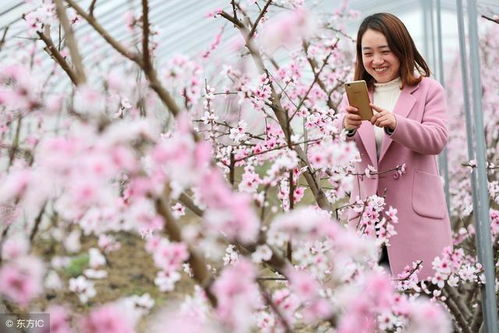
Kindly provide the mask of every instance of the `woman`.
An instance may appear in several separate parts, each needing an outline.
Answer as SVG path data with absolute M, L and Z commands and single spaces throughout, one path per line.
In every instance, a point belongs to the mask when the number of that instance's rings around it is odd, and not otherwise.
M 403 23 L 394 14 L 378 13 L 365 18 L 360 26 L 357 37 L 355 79 L 367 81 L 374 115 L 370 121 L 361 121 L 357 108 L 348 105 L 345 97 L 342 104 L 343 114 L 341 122 L 347 131 L 347 138 L 355 141 L 362 159 L 357 165 L 357 171 L 362 174 L 370 164 L 379 172 L 371 177 L 358 177 L 352 192 L 352 200 L 358 198 L 364 199 L 374 194 L 385 196 L 386 204 L 398 210 L 399 223 L 395 225 L 397 234 L 390 239 L 390 245 L 387 250 L 392 275 L 396 277 L 408 265 L 417 260 L 422 260 L 422 270 L 418 275 L 421 280 L 433 275 L 432 262 L 435 257 L 440 255 L 443 249 L 452 244 L 450 225 L 441 178 L 439 177 L 436 157 L 445 147 L 447 140 L 447 113 L 443 88 L 439 83 L 429 77 L 430 71 L 423 57 L 419 54 L 411 37 Z M 405 172 L 381 172 L 395 169 L 405 163 Z M 351 225 L 358 223 L 358 219 L 349 220 Z

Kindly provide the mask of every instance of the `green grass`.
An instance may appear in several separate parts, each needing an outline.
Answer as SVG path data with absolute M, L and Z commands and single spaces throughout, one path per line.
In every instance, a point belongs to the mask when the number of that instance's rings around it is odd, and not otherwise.
M 84 269 L 88 266 L 89 262 L 89 256 L 86 252 L 85 254 L 80 255 L 71 259 L 70 264 L 66 267 L 65 267 L 63 271 L 66 276 L 70 277 L 76 277 L 82 274 Z

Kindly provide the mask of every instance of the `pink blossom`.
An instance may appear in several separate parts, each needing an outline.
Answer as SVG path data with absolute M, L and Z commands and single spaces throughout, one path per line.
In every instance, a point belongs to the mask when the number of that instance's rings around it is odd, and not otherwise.
M 423 332 L 446 333 L 451 331 L 451 324 L 447 314 L 439 304 L 416 300 L 411 305 L 409 315 L 409 324 L 407 328 L 407 332 Z
M 311 274 L 307 272 L 294 269 L 290 269 L 287 274 L 288 280 L 290 285 L 290 289 L 297 295 L 302 302 L 312 300 L 318 297 L 318 293 L 320 289 L 320 286 Z
M 116 242 L 115 238 L 109 235 L 101 234 L 99 237 L 98 242 L 98 246 L 105 252 L 111 252 L 117 250 L 121 247 L 121 245 L 117 240 Z
M 156 266 L 166 272 L 170 272 L 178 270 L 181 266 L 184 261 L 188 259 L 189 253 L 187 247 L 184 243 L 169 242 L 165 239 L 160 242 L 158 247 L 154 250 L 153 254 L 153 258 Z
M 98 249 L 94 248 L 90 248 L 89 251 L 89 266 L 92 268 L 96 268 L 98 267 L 106 264 L 106 258 L 102 255 Z
M 42 292 L 42 288 L 44 269 L 41 260 L 35 257 L 29 256 L 19 257 L 15 260 L 4 264 L 0 269 L 0 293 L 7 297 L 14 302 L 22 306 L 25 306 Z
M 146 239 L 145 248 L 147 252 L 152 253 L 157 250 L 160 246 L 161 243 L 164 242 L 163 238 L 160 237 L 156 235 L 154 235 Z
M 273 293 L 272 298 L 274 304 L 278 307 L 285 317 L 288 323 L 292 323 L 296 320 L 294 315 L 296 311 L 300 305 L 300 302 L 296 295 L 292 294 L 289 289 L 279 289 Z
M 259 176 L 255 171 L 254 167 L 250 165 L 249 165 L 244 168 L 244 170 L 245 170 L 242 176 L 242 180 L 239 184 L 239 190 L 243 192 L 254 193 L 255 193 L 258 187 L 258 186 L 261 182 L 261 180 Z
M 84 276 L 81 275 L 76 278 L 69 279 L 69 290 L 76 293 L 81 303 L 87 303 L 89 299 L 94 297 L 96 295 L 96 291 L 94 288 L 94 283 L 86 279 Z
M 329 215 L 324 211 L 310 207 L 300 207 L 287 214 L 276 217 L 273 222 L 268 233 L 269 235 L 269 241 L 271 244 L 278 239 L 276 234 L 281 233 L 291 236 L 295 239 L 317 240 L 328 236 L 323 231 L 331 228 L 326 225 L 333 225 Z M 272 245 L 280 246 L 284 244 L 277 243 Z
M 104 305 L 92 311 L 80 321 L 80 327 L 83 333 L 133 333 L 135 330 L 132 323 L 130 323 L 130 319 L 125 316 L 120 308 L 112 304 Z
M 88 114 L 94 116 L 104 112 L 106 104 L 105 96 L 101 92 L 94 89 L 87 85 L 82 85 L 77 88 L 75 95 L 74 106 L 76 111 L 83 114 Z
M 209 50 L 204 51 L 201 55 L 202 58 L 207 59 L 216 48 L 220 45 L 222 39 L 223 31 L 223 27 L 217 35 L 216 35 L 214 40 L 210 45 L 208 49 Z M 216 15 L 216 13 L 212 13 L 214 14 L 208 13 L 214 16 Z
M 143 177 L 138 176 L 131 179 L 130 180 L 124 192 L 124 199 L 127 204 L 135 200 L 141 199 L 147 195 L 153 192 L 153 185 L 149 178 Z
M 306 305 L 303 310 L 304 316 L 305 321 L 309 323 L 313 323 L 331 316 L 333 312 L 333 307 L 327 299 L 319 298 L 315 299 L 307 304 Z
M 167 291 L 173 291 L 175 288 L 175 284 L 180 280 L 181 276 L 177 271 L 159 271 L 154 281 L 155 285 L 157 285 L 160 291 L 166 292 Z
M 233 332 L 246 332 L 253 324 L 252 314 L 256 307 L 260 305 L 259 295 L 259 291 L 255 282 L 256 274 L 255 268 L 248 260 L 241 259 L 233 265 L 226 268 L 212 286 L 212 290 L 216 297 L 218 302 L 216 312 L 221 321 Z
M 185 208 L 181 203 L 177 203 L 170 209 L 172 209 L 172 213 L 175 218 L 180 218 L 180 217 L 185 215 Z
M 497 237 L 499 234 L 499 211 L 497 210 L 492 209 L 490 210 L 491 228 L 491 232 L 492 236 Z
M 29 169 L 22 170 L 18 170 L 10 172 L 2 181 L 2 185 L 0 187 L 0 202 L 4 202 L 18 198 L 20 198 L 26 193 L 33 178 L 33 172 Z
M 205 17 L 208 18 L 212 18 L 220 14 L 221 12 L 222 14 L 223 9 L 217 9 L 213 10 L 205 14 Z
M 51 305 L 47 310 L 50 316 L 50 328 L 46 329 L 41 332 L 45 333 L 72 333 L 73 331 L 70 326 L 70 315 L 64 306 L 60 305 Z
M 303 197 L 305 193 L 305 188 L 303 187 L 297 187 L 293 193 L 293 199 L 295 203 L 300 202 Z
M 206 171 L 201 180 L 199 189 L 202 201 L 208 206 L 208 210 L 205 215 L 205 221 L 209 227 L 213 228 L 217 232 L 223 231 L 226 235 L 232 239 L 239 239 L 244 242 L 250 242 L 255 240 L 257 236 L 259 227 L 259 221 L 250 205 L 251 199 L 245 193 L 233 193 L 227 184 L 218 171 L 219 170 L 211 169 Z
M 312 35 L 315 30 L 315 21 L 307 11 L 303 8 L 299 8 L 279 15 L 265 23 L 262 33 L 262 43 L 267 50 L 271 53 L 282 46 L 295 46 L 302 38 L 306 38 Z
M 19 233 L 15 235 L 11 236 L 4 241 L 1 253 L 2 259 L 9 260 L 14 260 L 22 256 L 27 255 L 30 247 L 30 245 L 27 238 Z
M 346 310 L 339 323 L 338 328 L 338 333 L 357 332 L 364 332 L 366 333 L 375 331 L 377 325 L 376 321 L 379 313 L 391 310 L 394 294 L 389 277 L 387 275 L 379 273 L 372 273 L 364 275 L 354 294 L 349 299 Z
M 137 230 L 146 230 L 153 231 L 160 230 L 164 225 L 164 221 L 163 217 L 157 214 L 154 207 L 154 203 L 150 200 L 145 199 L 147 198 L 143 198 L 136 201 L 128 207 L 127 217 Z

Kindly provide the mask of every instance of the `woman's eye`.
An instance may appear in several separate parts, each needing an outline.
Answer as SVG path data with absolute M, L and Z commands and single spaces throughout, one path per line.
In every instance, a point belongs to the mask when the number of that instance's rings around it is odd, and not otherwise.
M 390 53 L 390 51 L 386 50 L 387 51 L 383 51 L 382 54 L 386 54 L 385 55 Z
M 368 57 L 372 55 L 372 53 L 364 53 L 364 56 Z

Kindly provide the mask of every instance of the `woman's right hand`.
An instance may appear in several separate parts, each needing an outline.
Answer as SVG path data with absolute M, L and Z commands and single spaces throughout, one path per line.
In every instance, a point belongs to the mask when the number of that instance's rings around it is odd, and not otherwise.
M 358 113 L 358 109 L 352 106 L 349 105 L 345 107 L 346 114 L 344 118 L 344 128 L 348 130 L 355 130 L 359 128 L 361 126 L 362 122 L 361 116 Z

